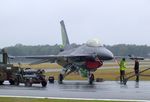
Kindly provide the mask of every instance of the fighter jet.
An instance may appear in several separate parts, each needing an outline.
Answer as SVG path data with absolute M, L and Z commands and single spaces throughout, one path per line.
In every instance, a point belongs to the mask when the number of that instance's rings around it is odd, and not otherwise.
M 63 48 L 61 48 L 61 52 L 56 55 L 51 55 L 29 56 L 25 58 L 39 59 L 43 59 L 33 64 L 48 62 L 55 63 L 56 63 L 63 67 L 61 72 L 58 77 L 58 81 L 60 84 L 62 83 L 64 78 L 68 75 L 73 72 L 77 72 L 80 73 L 81 76 L 86 77 L 88 78 L 89 84 L 92 84 L 94 81 L 94 76 L 93 72 L 94 72 L 103 65 L 103 61 L 110 60 L 111 60 L 114 58 L 113 53 L 102 45 L 101 44 L 99 40 L 95 39 L 90 40 L 86 42 L 86 43 L 79 46 L 74 47 L 69 41 L 65 26 L 63 19 L 60 23 L 61 27 L 62 40 L 63 44 Z

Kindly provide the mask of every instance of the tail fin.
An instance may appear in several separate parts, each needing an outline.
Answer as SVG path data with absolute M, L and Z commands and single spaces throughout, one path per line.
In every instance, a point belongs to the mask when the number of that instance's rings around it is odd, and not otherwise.
M 69 41 L 68 37 L 65 26 L 63 19 L 60 23 L 61 24 L 61 28 L 62 40 L 63 45 L 65 48 L 65 46 L 70 44 Z

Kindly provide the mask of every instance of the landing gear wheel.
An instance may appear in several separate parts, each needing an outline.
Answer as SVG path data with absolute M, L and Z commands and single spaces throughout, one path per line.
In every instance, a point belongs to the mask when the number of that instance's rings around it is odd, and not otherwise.
M 90 85 L 93 84 L 94 80 L 94 74 L 90 74 L 89 79 L 89 83 Z
M 42 87 L 46 87 L 47 85 L 47 81 L 43 81 L 41 82 L 42 86 Z
M 62 84 L 63 79 L 63 75 L 61 74 L 59 74 L 58 79 L 58 83 L 61 84 Z

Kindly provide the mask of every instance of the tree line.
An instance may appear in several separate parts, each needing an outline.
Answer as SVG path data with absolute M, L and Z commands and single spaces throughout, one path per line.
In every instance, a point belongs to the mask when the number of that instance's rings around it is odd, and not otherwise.
M 37 55 L 43 55 L 58 54 L 60 51 L 61 47 L 60 46 L 62 45 L 42 45 L 30 46 L 19 44 L 14 45 L 16 46 L 5 47 L 5 48 L 9 55 L 16 56 L 22 56 Z M 111 45 L 113 46 L 107 45 L 103 45 L 107 48 L 111 51 L 112 51 L 115 56 L 126 56 L 131 54 L 137 56 L 145 57 L 149 57 L 150 55 L 150 46 L 144 45 L 131 45 L 123 44 L 119 44 L 117 45 Z

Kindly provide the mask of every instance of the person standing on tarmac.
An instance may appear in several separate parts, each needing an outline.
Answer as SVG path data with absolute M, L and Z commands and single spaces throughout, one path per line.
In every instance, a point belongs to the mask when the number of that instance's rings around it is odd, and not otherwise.
M 139 63 L 138 59 L 135 59 L 134 71 L 135 71 L 136 78 L 136 82 L 139 82 Z
M 119 64 L 120 68 L 120 82 L 122 85 L 125 79 L 125 74 L 126 66 L 126 62 L 125 58 L 122 58 L 122 59 Z

